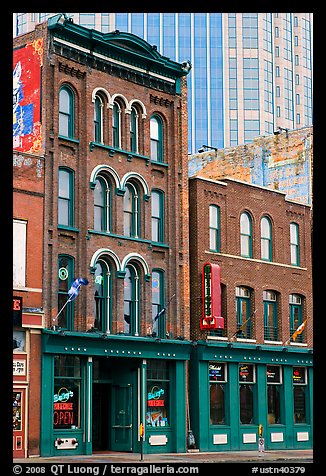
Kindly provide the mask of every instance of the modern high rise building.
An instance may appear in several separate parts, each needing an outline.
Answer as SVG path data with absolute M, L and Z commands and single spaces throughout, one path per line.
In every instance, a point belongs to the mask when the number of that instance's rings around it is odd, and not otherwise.
M 150 43 L 162 54 L 178 62 L 190 60 L 193 67 L 188 77 L 189 131 L 188 151 L 193 154 L 204 145 L 220 148 L 251 142 L 257 136 L 271 134 L 279 128 L 295 129 L 312 125 L 313 70 L 313 13 L 190 13 L 68 13 L 75 23 L 104 32 L 118 30 L 135 34 Z M 24 33 L 53 14 L 49 13 L 15 13 L 14 18 L 14 36 Z

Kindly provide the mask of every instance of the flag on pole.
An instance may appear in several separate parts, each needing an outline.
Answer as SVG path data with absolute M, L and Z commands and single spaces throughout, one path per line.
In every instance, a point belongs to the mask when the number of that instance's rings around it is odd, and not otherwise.
M 307 319 L 303 321 L 301 325 L 299 325 L 295 332 L 294 332 L 292 336 L 292 340 L 295 341 L 298 335 L 300 335 L 304 330 L 306 326 Z
M 68 292 L 69 296 L 69 300 L 72 301 L 78 296 L 80 287 L 82 285 L 88 285 L 88 280 L 85 278 L 83 278 L 79 277 L 73 282 Z

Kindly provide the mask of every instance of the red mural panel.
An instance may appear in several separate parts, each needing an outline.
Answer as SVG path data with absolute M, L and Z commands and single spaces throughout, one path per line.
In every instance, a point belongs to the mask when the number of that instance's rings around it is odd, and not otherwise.
M 18 49 L 14 50 L 13 59 L 13 147 L 15 151 L 34 153 L 42 153 L 42 147 L 41 110 L 41 72 L 43 48 L 43 37 Z

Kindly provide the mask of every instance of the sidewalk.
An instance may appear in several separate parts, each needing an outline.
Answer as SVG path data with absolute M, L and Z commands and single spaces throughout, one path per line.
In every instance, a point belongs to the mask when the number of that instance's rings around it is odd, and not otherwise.
M 287 462 L 294 463 L 313 463 L 313 450 L 273 450 L 267 451 L 259 455 L 258 451 L 213 452 L 166 453 L 164 454 L 144 454 L 142 461 L 140 453 L 118 453 L 114 452 L 96 453 L 92 455 L 78 455 L 55 457 L 34 457 L 23 459 L 14 459 L 13 463 L 28 463 L 32 464 L 45 463 L 85 463 L 83 464 L 92 463 L 133 463 L 137 464 L 148 463 L 190 463 L 194 464 L 201 463 L 262 462 L 277 463 Z

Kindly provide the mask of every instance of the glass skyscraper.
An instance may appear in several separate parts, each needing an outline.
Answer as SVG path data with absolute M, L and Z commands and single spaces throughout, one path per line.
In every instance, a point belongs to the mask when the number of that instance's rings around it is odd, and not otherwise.
M 312 103 L 313 13 L 215 13 L 67 13 L 77 24 L 105 32 L 116 30 L 125 31 L 138 35 L 157 48 L 160 53 L 178 62 L 190 60 L 193 68 L 188 76 L 189 153 L 195 153 L 203 145 L 223 148 L 251 142 L 255 136 L 271 134 L 280 127 L 290 130 L 312 125 Z M 28 31 L 37 23 L 52 15 L 47 13 L 16 13 L 14 17 L 14 36 Z

